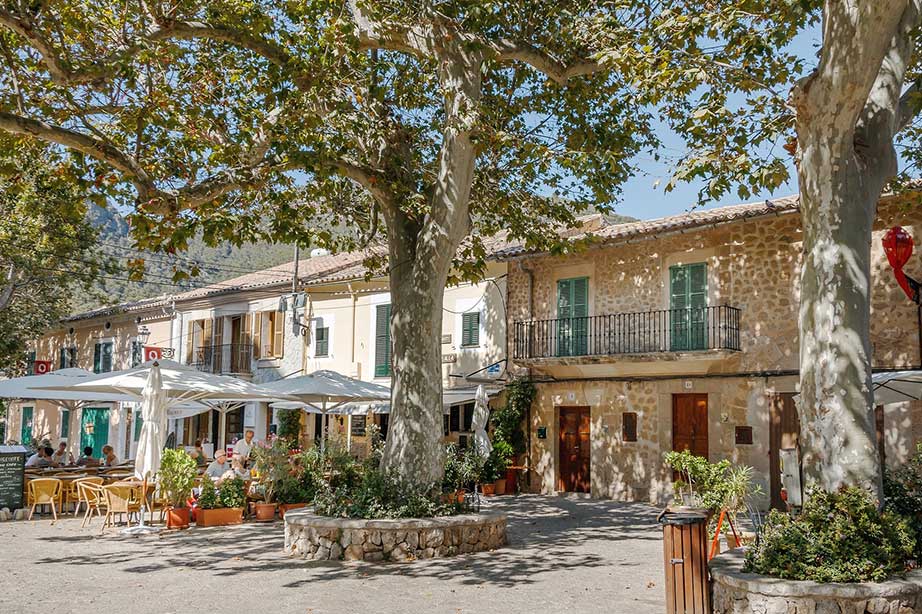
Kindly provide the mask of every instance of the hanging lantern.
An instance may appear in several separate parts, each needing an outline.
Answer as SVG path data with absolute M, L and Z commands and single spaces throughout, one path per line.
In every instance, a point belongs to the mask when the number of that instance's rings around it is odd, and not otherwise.
M 907 277 L 903 271 L 903 266 L 907 263 L 913 252 L 914 244 L 912 237 L 906 230 L 899 226 L 896 226 L 887 231 L 882 241 L 883 247 L 898 283 L 910 299 L 915 301 L 917 297 Z

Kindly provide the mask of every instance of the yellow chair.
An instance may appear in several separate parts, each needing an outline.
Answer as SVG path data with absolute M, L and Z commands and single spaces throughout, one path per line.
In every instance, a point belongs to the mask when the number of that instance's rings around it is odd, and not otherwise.
M 86 477 L 72 481 L 66 496 L 66 502 L 74 502 L 74 516 L 76 517 L 79 513 L 81 505 L 89 503 L 81 489 L 81 484 L 91 484 L 95 486 L 101 486 L 104 481 L 102 477 Z
M 87 508 L 81 527 L 85 527 L 88 522 L 91 518 L 94 512 L 98 516 L 102 516 L 102 510 L 106 505 L 104 493 L 102 486 L 102 478 L 92 478 L 85 481 L 81 480 L 78 486 L 81 496 L 82 502 L 86 504 Z
M 56 506 L 62 503 L 63 485 L 61 480 L 53 478 L 39 478 L 29 481 L 27 489 L 27 501 L 30 507 L 29 521 L 33 516 L 36 505 L 50 505 L 52 510 L 54 520 L 57 521 Z
M 103 531 L 107 526 L 114 525 L 113 517 L 117 514 L 120 516 L 125 514 L 129 523 L 132 514 L 139 514 L 141 509 L 140 494 L 140 488 L 135 487 L 114 485 L 110 484 L 102 487 L 106 508 L 105 520 L 103 526 Z

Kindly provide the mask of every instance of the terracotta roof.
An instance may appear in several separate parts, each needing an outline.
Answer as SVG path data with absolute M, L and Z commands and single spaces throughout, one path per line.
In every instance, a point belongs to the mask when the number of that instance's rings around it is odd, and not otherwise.
M 166 295 L 161 296 L 116 304 L 97 308 L 89 311 L 73 314 L 62 319 L 61 322 L 74 322 L 82 320 L 133 312 L 144 311 L 167 305 L 170 303 L 170 296 Z
M 679 232 L 719 224 L 725 224 L 768 215 L 792 213 L 797 211 L 799 199 L 797 195 L 792 195 L 761 202 L 726 206 L 712 209 L 696 210 L 680 214 L 655 219 L 616 224 L 603 224 L 586 232 L 572 232 L 565 233 L 571 238 L 576 239 L 590 235 L 604 244 L 626 242 L 633 238 L 654 236 L 665 233 Z M 529 252 L 521 242 L 512 242 L 503 247 L 497 245 L 493 251 L 493 257 L 499 261 L 529 255 L 537 255 L 538 252 Z

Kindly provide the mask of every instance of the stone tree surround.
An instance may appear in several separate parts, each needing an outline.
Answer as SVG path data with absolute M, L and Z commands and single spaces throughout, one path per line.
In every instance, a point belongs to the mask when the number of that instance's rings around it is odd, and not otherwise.
M 922 570 L 911 571 L 903 578 L 897 578 L 879 583 L 823 583 L 788 580 L 742 572 L 744 549 L 735 549 L 714 558 L 710 563 L 713 614 L 733 614 L 756 612 L 768 614 L 798 612 L 817 614 L 922 614 Z
M 341 560 L 375 562 L 386 561 L 407 561 L 491 550 L 506 545 L 507 516 L 499 513 L 483 513 L 423 519 L 386 519 L 372 520 L 337 518 L 316 515 L 307 510 L 295 510 L 285 513 L 285 549 L 290 555 L 313 560 Z

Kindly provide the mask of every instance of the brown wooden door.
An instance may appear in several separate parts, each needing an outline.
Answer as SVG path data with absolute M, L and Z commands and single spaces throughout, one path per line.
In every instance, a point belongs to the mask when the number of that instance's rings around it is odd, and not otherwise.
M 708 458 L 708 394 L 673 394 L 673 450 L 678 451 L 688 450 L 697 456 Z
M 590 407 L 559 407 L 559 467 L 558 490 L 565 492 L 590 492 L 591 487 L 590 482 L 591 469 L 590 460 Z
M 781 468 L 779 451 L 783 449 L 798 448 L 800 431 L 799 418 L 794 400 L 795 393 L 776 393 L 771 396 L 769 404 L 770 410 L 770 448 L 769 452 L 771 503 L 772 509 L 787 510 L 786 505 L 781 497 Z

